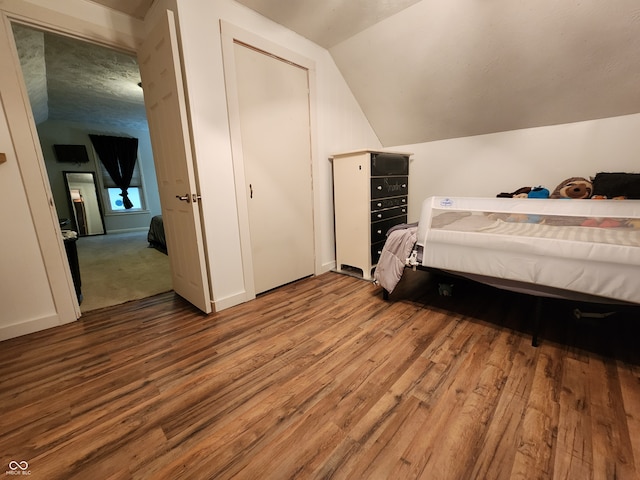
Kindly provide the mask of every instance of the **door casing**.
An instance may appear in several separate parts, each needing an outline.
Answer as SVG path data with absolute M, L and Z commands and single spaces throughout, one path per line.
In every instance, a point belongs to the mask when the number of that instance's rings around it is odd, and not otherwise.
M 59 324 L 71 322 L 80 317 L 81 313 L 61 237 L 59 233 L 58 221 L 37 131 L 32 115 L 24 81 L 19 83 L 14 95 L 10 95 L 11 101 L 4 104 L 11 134 L 16 144 L 16 157 L 22 173 L 25 189 L 34 220 L 34 224 L 56 307 Z M 92 42 L 136 56 L 138 46 L 142 41 L 146 33 L 144 22 L 134 19 L 127 20 L 126 25 L 119 21 L 118 28 L 110 28 L 34 5 L 13 2 L 2 6 L 0 17 L 9 42 L 14 42 L 10 23 L 15 22 L 44 31 L 70 36 L 82 41 Z M 14 43 L 13 46 L 13 69 L 20 72 L 20 64 Z M 46 328 L 54 325 L 42 325 Z
M 318 251 L 320 240 L 319 226 L 320 222 L 318 205 L 320 186 L 318 180 L 320 176 L 316 153 L 316 95 L 315 62 L 310 59 L 221 19 L 220 23 L 225 81 L 232 151 L 235 188 L 239 223 L 243 273 L 245 281 L 245 290 L 247 299 L 255 298 L 256 292 L 254 275 L 248 203 L 246 193 L 246 177 L 243 158 L 242 139 L 240 125 L 237 84 L 234 55 L 234 43 L 239 42 L 245 44 L 284 60 L 300 66 L 308 70 L 309 86 L 309 101 L 310 117 L 309 122 L 311 141 L 311 162 L 313 201 L 313 213 L 315 257 L 314 274 L 322 272 Z

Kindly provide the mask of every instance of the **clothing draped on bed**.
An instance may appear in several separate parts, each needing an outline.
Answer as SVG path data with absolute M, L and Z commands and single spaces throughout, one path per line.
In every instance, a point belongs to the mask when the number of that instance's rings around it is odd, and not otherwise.
M 407 260 L 411 253 L 416 242 L 417 226 L 410 226 L 406 228 L 395 228 L 390 230 L 376 267 L 374 274 L 374 282 L 384 288 L 387 292 L 391 293 L 395 288 L 402 276 Z

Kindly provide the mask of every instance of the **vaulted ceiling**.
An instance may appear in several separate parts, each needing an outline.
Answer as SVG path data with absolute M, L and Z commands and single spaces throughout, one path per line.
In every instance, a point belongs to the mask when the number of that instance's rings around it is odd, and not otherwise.
M 237 0 L 242 4 L 328 49 L 383 145 L 391 146 L 622 115 L 640 112 L 640 4 L 635 0 L 585 0 L 577 1 L 537 0 L 533 2 L 458 0 L 452 3 L 435 0 Z M 104 84 L 122 75 L 129 93 L 122 107 L 132 108 L 142 99 L 133 70 L 135 60 L 107 51 L 97 55 L 105 69 L 81 69 L 92 77 L 82 79 L 83 86 L 100 85 L 105 92 L 100 104 L 86 107 L 86 113 L 97 119 L 97 111 L 117 104 L 106 99 L 110 87 Z M 59 62 L 47 61 L 33 68 L 40 74 L 40 82 L 48 82 L 48 115 L 52 116 L 63 107 L 58 102 L 52 75 L 64 75 L 52 67 Z M 93 0 L 139 18 L 143 17 L 154 0 Z M 65 52 L 71 62 L 85 55 L 58 38 L 50 40 L 45 33 L 40 48 L 49 55 Z M 80 75 L 67 69 L 63 83 L 73 85 L 72 77 Z M 77 105 L 92 105 L 79 100 L 80 84 L 73 87 Z M 110 61 L 124 62 L 122 72 L 108 65 Z
M 640 3 L 636 0 L 524 1 L 502 0 L 411 1 L 375 0 L 301 0 L 238 0 L 243 4 L 327 48 L 384 146 L 392 146 L 623 115 L 640 112 Z

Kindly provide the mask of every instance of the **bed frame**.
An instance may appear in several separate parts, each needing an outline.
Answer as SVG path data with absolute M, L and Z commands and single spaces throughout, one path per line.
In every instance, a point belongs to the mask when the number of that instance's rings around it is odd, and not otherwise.
M 414 261 L 407 260 L 413 267 L 452 276 L 460 276 L 500 288 L 536 296 L 532 344 L 537 347 L 544 298 L 550 297 L 597 304 L 614 304 L 620 306 L 640 306 L 640 229 L 640 202 L 633 200 L 586 200 L 431 197 L 424 201 L 417 230 L 415 245 L 402 244 L 403 253 L 412 249 Z M 383 287 L 383 297 L 388 298 L 399 278 L 389 281 L 383 277 L 393 270 L 388 262 L 389 256 L 402 257 L 398 252 L 385 252 L 386 245 L 373 278 Z

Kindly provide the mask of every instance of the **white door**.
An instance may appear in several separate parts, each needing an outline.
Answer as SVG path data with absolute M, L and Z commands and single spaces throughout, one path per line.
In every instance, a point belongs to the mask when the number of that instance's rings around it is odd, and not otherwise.
M 139 50 L 138 57 L 162 209 L 165 233 L 174 291 L 207 314 L 212 311 L 201 226 L 198 194 L 195 179 L 185 101 L 173 13 L 167 10 L 165 18 L 156 25 Z
M 260 293 L 314 273 L 314 249 L 309 91 L 308 70 L 299 66 L 236 42 L 234 49 L 240 128 L 245 175 L 255 292 Z

